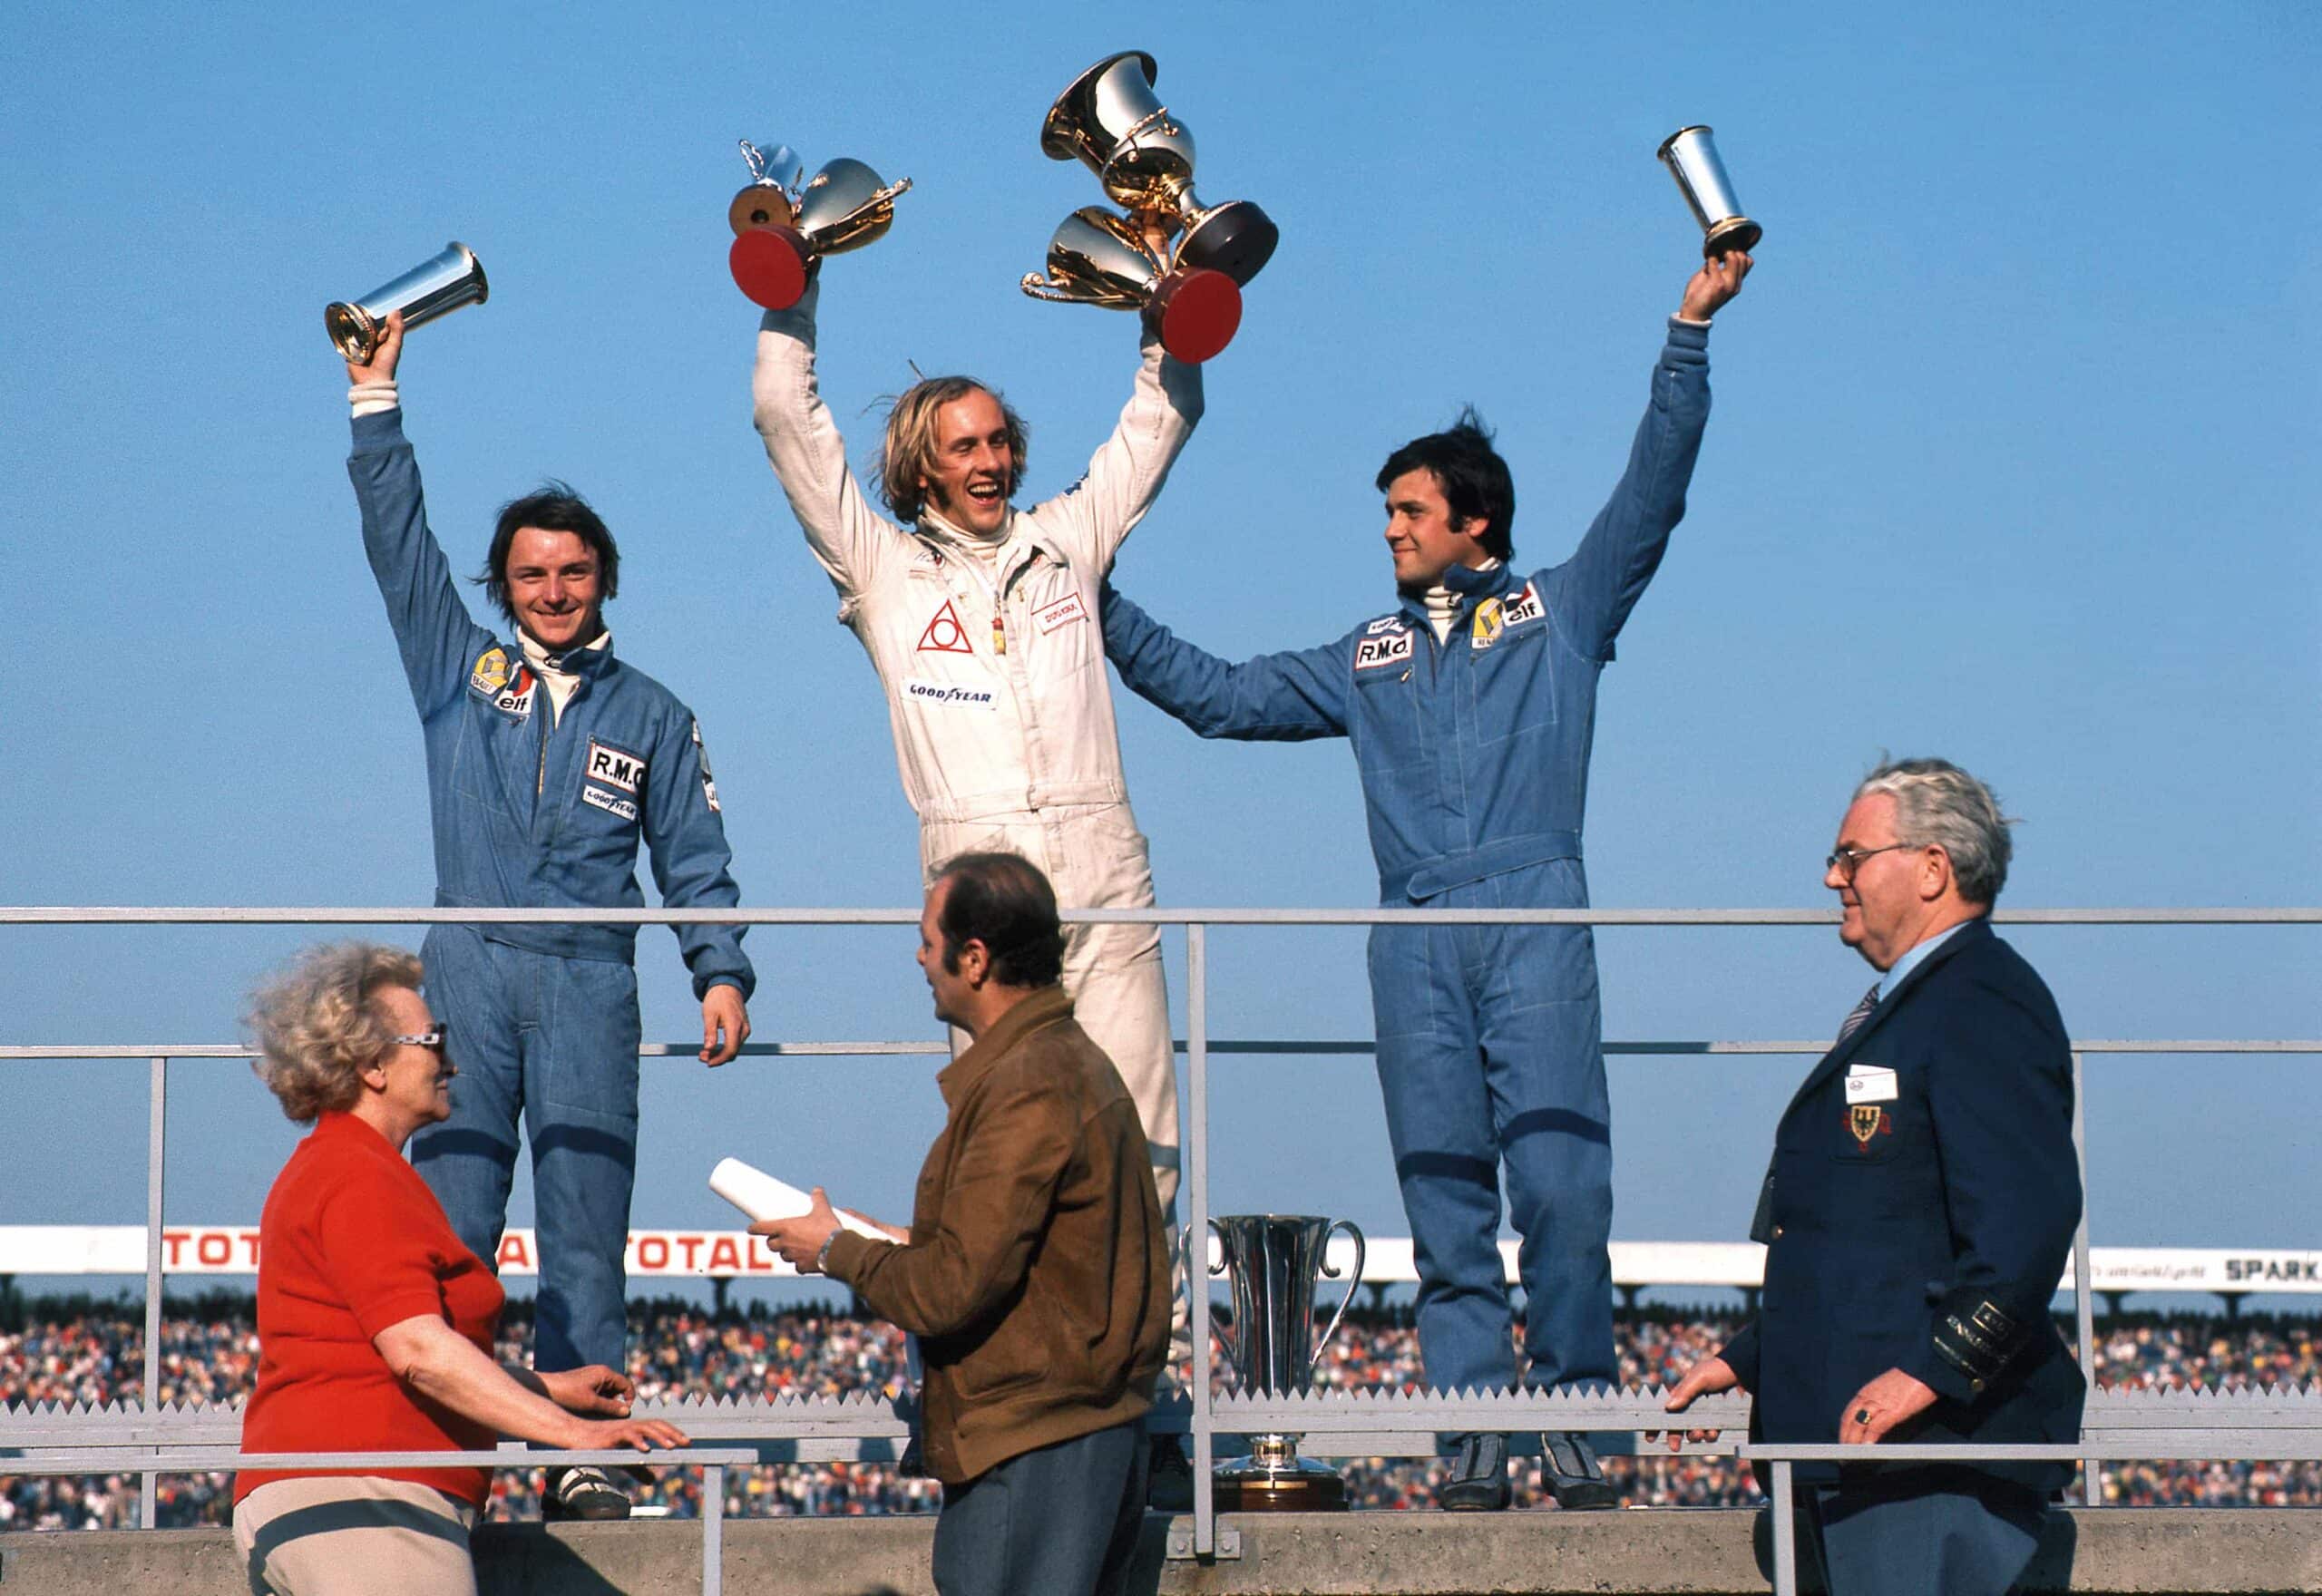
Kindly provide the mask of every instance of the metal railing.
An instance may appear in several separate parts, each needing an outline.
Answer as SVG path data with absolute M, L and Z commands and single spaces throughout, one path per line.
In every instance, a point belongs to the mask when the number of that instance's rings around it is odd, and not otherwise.
M 1211 1395 L 1210 1292 L 1190 1292 L 1193 1383 L 1184 1425 L 1190 1437 L 1195 1495 L 1190 1534 L 1172 1533 L 1172 1556 L 1238 1557 L 1239 1534 L 1216 1522 L 1211 1475 L 1219 1436 L 1286 1431 L 1361 1440 L 1361 1455 L 1393 1453 L 1441 1431 L 1664 1428 L 1653 1392 L 1582 1397 L 1533 1393 L 1263 1396 Z M 1662 928 L 1833 926 L 1836 910 L 1068 910 L 1066 920 L 1185 928 L 1187 1082 L 1185 1190 L 1192 1233 L 1205 1234 L 1209 1215 L 1208 1082 L 1211 1055 L 1369 1054 L 1370 1043 L 1211 1039 L 1208 1015 L 1208 929 L 1214 926 L 1345 927 L 1389 924 L 1531 924 Z M 512 910 L 357 908 L 0 907 L 0 925 L 150 925 L 715 924 L 804 926 L 916 925 L 917 910 Z M 140 1524 L 152 1527 L 156 1475 L 202 1467 L 155 1433 L 185 1428 L 157 1418 L 167 1074 L 171 1058 L 249 1057 L 249 1048 L 224 1045 L 0 1047 L 0 1060 L 147 1057 L 150 1063 L 144 1407 L 143 1448 L 169 1450 L 170 1469 L 141 1469 Z M 752 1461 L 783 1440 L 894 1437 L 908 1422 L 886 1401 L 784 1399 L 776 1403 L 639 1405 L 638 1410 L 697 1423 L 715 1413 L 716 1437 L 753 1440 Z M 2321 908 L 2107 908 L 2002 910 L 1993 920 L 2013 926 L 2322 926 Z M 2234 1443 L 2260 1450 L 2186 1452 L 2181 1456 L 2322 1457 L 2322 1392 L 2301 1392 L 2237 1414 Z M 2081 1040 L 2073 1047 L 2073 1140 L 2086 1193 L 2083 1056 L 2116 1054 L 2322 1054 L 2322 1039 Z M 2166 1405 L 2109 1402 L 2140 1440 L 2100 1443 L 2030 1451 L 2083 1461 L 2090 1505 L 2100 1503 L 2096 1463 L 2112 1458 L 2163 1458 L 2182 1435 L 2217 1435 L 2214 1427 L 2171 1425 Z M 7 1462 L 10 1473 L 73 1473 L 54 1463 L 71 1434 L 126 1433 L 95 1415 L 51 1409 L 30 1416 L 44 1425 L 0 1418 L 0 1446 L 36 1452 Z M 1827 1040 L 1609 1042 L 1607 1055 L 1812 1055 L 1828 1051 Z M 796 1042 L 746 1045 L 745 1054 L 764 1056 L 942 1055 L 942 1042 Z M 2097 1413 L 2086 1201 L 2073 1246 L 2078 1352 Z M 1741 1456 L 1771 1462 L 1781 1492 L 1789 1493 L 1790 1462 L 1818 1460 L 1823 1448 L 1727 1445 Z M 1741 1427 L 1746 1421 L 1746 1397 L 1701 1403 L 1687 1427 Z M 2030 1455 L 2023 1447 L 1950 1446 L 1940 1454 L 1953 1459 Z M 648 1045 L 643 1056 L 692 1055 L 697 1044 Z M 736 1455 L 701 1461 L 721 1482 L 712 1513 L 722 1513 L 722 1471 Z M 1882 1462 L 1936 1449 L 1881 1447 Z M 1775 1530 L 1787 1555 L 1790 1521 L 1778 1511 Z M 385 1467 L 379 1454 L 330 1454 Z M 526 1451 L 523 1465 L 556 1460 L 563 1455 Z M 716 1570 L 705 1562 L 705 1591 L 716 1591 Z M 506 1453 L 483 1455 L 511 1467 Z

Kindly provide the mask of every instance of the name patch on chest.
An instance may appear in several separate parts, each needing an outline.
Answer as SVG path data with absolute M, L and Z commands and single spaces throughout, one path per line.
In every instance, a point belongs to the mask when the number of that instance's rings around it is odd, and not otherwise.
M 583 786 L 581 796 L 584 802 L 626 821 L 634 822 L 639 819 L 639 812 L 635 803 L 629 800 L 615 796 L 592 786 Z
M 1850 1068 L 1844 1081 L 1845 1100 L 1849 1104 L 1891 1102 L 1898 1097 L 1898 1080 L 1895 1069 L 1868 1065 L 1856 1065 Z
M 1088 615 L 1080 595 L 1076 591 L 1064 598 L 1033 611 L 1032 618 L 1042 635 L 1052 633 L 1068 625 L 1086 622 Z
M 922 677 L 911 677 L 902 684 L 903 695 L 907 701 L 932 707 L 992 710 L 996 707 L 996 693 L 990 688 L 948 683 Z
M 1363 637 L 1358 641 L 1353 667 L 1356 672 L 1381 669 L 1410 661 L 1414 655 L 1414 637 L 1406 629 L 1395 634 Z
M 588 779 L 635 794 L 639 791 L 645 776 L 646 760 L 603 743 L 592 737 L 590 741 L 585 773 Z

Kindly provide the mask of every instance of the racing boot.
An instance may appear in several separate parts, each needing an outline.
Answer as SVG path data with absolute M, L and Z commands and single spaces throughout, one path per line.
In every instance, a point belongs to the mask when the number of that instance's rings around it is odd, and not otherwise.
M 629 1519 L 632 1509 L 628 1493 L 600 1467 L 582 1465 L 548 1470 L 542 1504 L 544 1520 L 613 1521 Z
M 1507 1436 L 1498 1434 L 1479 1434 L 1467 1436 L 1462 1442 L 1450 1476 L 1439 1487 L 1436 1494 L 1439 1507 L 1448 1511 L 1499 1511 L 1508 1508 L 1511 1494 L 1507 1471 Z
M 1598 1460 L 1584 1434 L 1577 1432 L 1543 1432 L 1542 1475 L 1559 1508 L 1568 1511 L 1605 1510 L 1618 1505 L 1617 1492 L 1605 1476 Z

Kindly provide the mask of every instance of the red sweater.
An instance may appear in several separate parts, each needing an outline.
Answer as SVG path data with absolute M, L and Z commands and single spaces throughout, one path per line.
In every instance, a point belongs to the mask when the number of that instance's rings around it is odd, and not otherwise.
M 372 1342 L 385 1328 L 420 1315 L 439 1316 L 491 1358 L 504 1293 L 490 1270 L 457 1240 L 434 1193 L 377 1131 L 352 1114 L 328 1112 L 295 1149 L 263 1206 L 256 1306 L 260 1357 L 256 1389 L 245 1410 L 241 1443 L 245 1452 L 474 1450 L 494 1446 L 496 1434 L 419 1396 L 393 1373 Z M 270 1481 L 321 1474 L 357 1474 L 416 1482 L 481 1507 L 488 1496 L 489 1471 L 481 1469 L 380 1469 L 242 1472 L 236 1482 L 235 1502 Z

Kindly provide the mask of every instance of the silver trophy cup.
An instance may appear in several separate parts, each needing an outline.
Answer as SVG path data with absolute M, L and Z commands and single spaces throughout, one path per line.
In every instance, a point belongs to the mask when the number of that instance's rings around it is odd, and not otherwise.
M 1278 245 L 1279 230 L 1260 207 L 1245 200 L 1205 206 L 1193 190 L 1195 145 L 1192 131 L 1156 97 L 1156 63 L 1146 52 L 1117 53 L 1085 71 L 1056 100 L 1043 120 L 1040 141 L 1042 151 L 1056 161 L 1078 160 L 1098 176 L 1108 198 L 1143 222 L 1158 222 L 1182 233 L 1169 265 L 1224 271 L 1243 287 L 1263 268 Z
M 1020 285 L 1027 295 L 1043 300 L 1139 311 L 1173 358 L 1198 365 L 1224 349 L 1238 327 L 1242 307 L 1239 287 L 1230 277 L 1217 270 L 1169 266 L 1159 258 L 1130 220 L 1101 206 L 1086 206 L 1068 217 L 1052 236 L 1046 259 L 1047 274 L 1025 274 Z
M 1318 1354 L 1335 1334 L 1362 1274 L 1364 1237 L 1352 1222 L 1312 1216 L 1263 1214 L 1215 1217 L 1209 1222 L 1219 1241 L 1232 1303 L 1232 1330 L 1215 1327 L 1240 1389 L 1251 1393 L 1290 1396 L 1308 1390 Z M 1337 1472 L 1318 1462 L 1299 1457 L 1297 1435 L 1269 1434 L 1251 1436 L 1252 1455 L 1220 1465 L 1215 1474 L 1217 1506 L 1227 1511 L 1334 1510 L 1346 1506 L 1344 1482 Z M 1340 1278 L 1326 1260 L 1329 1237 L 1342 1228 L 1355 1243 L 1354 1266 L 1345 1274 L 1346 1290 L 1319 1338 L 1312 1332 L 1316 1291 L 1321 1278 Z
M 1704 235 L 1704 257 L 1709 258 L 1753 249 L 1763 235 L 1761 227 L 1743 214 L 1707 126 L 1697 125 L 1682 129 L 1663 142 L 1657 155 L 1671 173 Z
M 389 314 L 401 310 L 406 333 L 463 306 L 486 302 L 489 288 L 484 271 L 473 252 L 462 243 L 453 240 L 441 253 L 354 301 L 335 302 L 326 307 L 326 331 L 343 357 L 353 365 L 366 365 L 376 355 Z
M 845 157 L 831 161 L 802 182 L 803 164 L 786 144 L 757 146 L 744 139 L 739 145 L 754 180 L 737 193 L 729 205 L 729 225 L 736 237 L 729 251 L 729 269 L 738 287 L 755 302 L 772 309 L 786 309 L 802 297 L 822 258 L 867 247 L 893 226 L 895 198 L 912 186 L 908 177 L 888 186 L 869 165 Z

